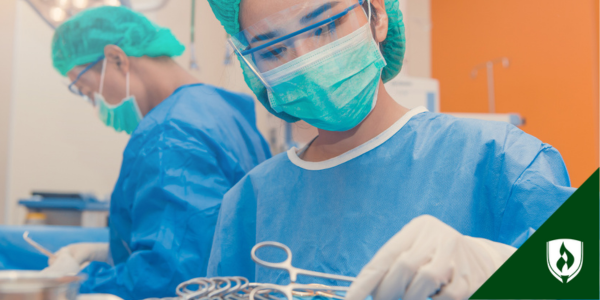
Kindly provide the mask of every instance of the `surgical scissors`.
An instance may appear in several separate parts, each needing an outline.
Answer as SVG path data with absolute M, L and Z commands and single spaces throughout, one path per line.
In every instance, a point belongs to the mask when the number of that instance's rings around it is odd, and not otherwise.
M 347 276 L 337 275 L 319 272 L 301 269 L 292 266 L 292 252 L 287 246 L 281 243 L 270 241 L 266 241 L 257 244 L 252 248 L 251 255 L 253 261 L 257 264 L 268 268 L 284 270 L 288 272 L 290 277 L 290 284 L 286 285 L 268 284 L 261 284 L 250 292 L 250 299 L 255 300 L 254 296 L 261 291 L 267 289 L 278 291 L 285 295 L 288 300 L 292 300 L 294 290 L 330 291 L 347 291 L 349 287 L 341 286 L 333 286 L 309 284 L 304 284 L 296 283 L 297 275 L 301 275 L 351 282 L 356 278 Z M 256 252 L 259 248 L 272 247 L 281 249 L 286 252 L 287 258 L 282 262 L 275 263 L 265 261 L 257 257 Z M 343 299 L 344 298 L 331 293 L 327 293 L 327 296 Z

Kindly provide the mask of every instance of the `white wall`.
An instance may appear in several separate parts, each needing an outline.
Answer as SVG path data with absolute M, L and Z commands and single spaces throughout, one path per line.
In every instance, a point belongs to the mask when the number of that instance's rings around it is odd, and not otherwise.
M 400 0 L 400 6 L 404 14 L 404 20 L 406 32 L 406 39 L 407 46 L 403 68 L 401 74 L 414 77 L 420 77 L 431 78 L 431 27 L 430 0 Z
M 0 38 L 3 42 L 0 45 L 0 225 L 4 221 L 4 205 L 6 196 L 7 184 L 8 153 L 9 147 L 9 131 L 12 89 L 13 59 L 14 49 L 16 0 L 4 0 L 0 2 Z

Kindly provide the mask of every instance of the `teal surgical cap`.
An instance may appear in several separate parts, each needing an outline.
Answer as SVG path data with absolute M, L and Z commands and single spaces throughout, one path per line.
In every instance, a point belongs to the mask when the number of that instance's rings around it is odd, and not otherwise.
M 394 78 L 400 72 L 404 58 L 405 48 L 405 32 L 402 13 L 401 13 L 398 0 L 385 0 L 385 5 L 388 18 L 388 31 L 386 39 L 381 45 L 383 55 L 387 64 L 382 71 L 382 79 L 384 83 Z M 228 34 L 233 35 L 239 33 L 241 30 L 239 22 L 240 8 L 240 2 L 244 0 L 208 0 L 213 12 Z M 291 122 L 297 121 L 298 119 L 283 112 L 277 113 L 270 107 L 265 89 L 257 90 L 253 89 L 255 94 L 269 112 L 286 121 Z M 242 67 L 247 84 L 252 88 L 259 84 L 258 79 L 242 62 Z M 271 1 L 280 1 L 278 0 L 268 0 Z
M 52 42 L 52 57 L 54 66 L 63 77 L 75 66 L 91 63 L 100 57 L 104 52 L 104 46 L 111 44 L 117 44 L 129 56 L 137 57 L 146 56 L 152 57 L 167 56 L 171 57 L 180 55 L 184 52 L 185 48 L 176 38 L 169 29 L 158 26 L 141 14 L 124 7 L 103 6 L 86 10 L 79 13 L 62 24 L 55 31 Z

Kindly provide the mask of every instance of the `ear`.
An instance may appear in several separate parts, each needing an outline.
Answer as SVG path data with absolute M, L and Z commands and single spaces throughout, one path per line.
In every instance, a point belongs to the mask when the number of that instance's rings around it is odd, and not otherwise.
M 128 73 L 130 69 L 130 61 L 128 57 L 121 48 L 115 45 L 107 45 L 104 49 L 104 54 L 108 62 L 116 64 L 118 68 L 124 75 Z
M 371 4 L 375 9 L 377 17 L 372 27 L 374 31 L 374 37 L 377 42 L 381 43 L 386 39 L 388 30 L 388 16 L 386 10 L 385 4 L 385 0 L 371 0 Z

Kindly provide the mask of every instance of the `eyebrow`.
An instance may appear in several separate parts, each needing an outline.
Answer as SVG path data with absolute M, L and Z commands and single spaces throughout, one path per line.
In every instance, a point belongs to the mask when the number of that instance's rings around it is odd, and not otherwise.
M 335 6 L 339 4 L 339 1 L 332 1 L 322 5 L 313 11 L 307 14 L 300 19 L 300 24 L 305 24 L 316 18 L 325 12 L 331 9 Z
M 259 34 L 255 36 L 251 39 L 250 43 L 272 39 L 278 36 L 278 33 L 275 31 L 271 31 L 265 33 Z

